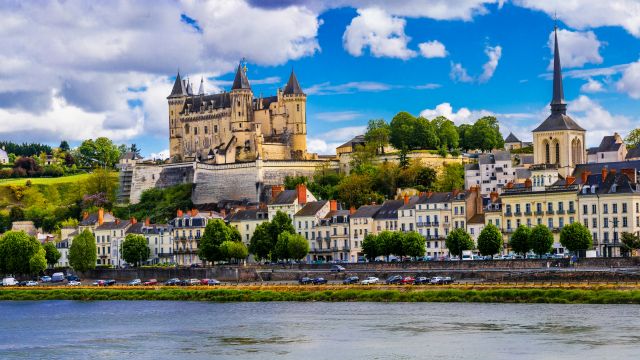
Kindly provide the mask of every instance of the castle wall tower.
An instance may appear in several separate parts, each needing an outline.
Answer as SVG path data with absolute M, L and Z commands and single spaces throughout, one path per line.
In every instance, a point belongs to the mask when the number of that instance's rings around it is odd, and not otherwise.
M 306 128 L 306 97 L 299 84 L 295 74 L 292 70 L 288 81 L 282 94 L 282 97 L 285 105 L 287 116 L 287 128 L 291 135 L 291 150 L 293 159 L 304 159 L 307 153 L 306 140 L 307 129 Z
M 243 153 L 249 153 L 255 151 L 255 131 L 254 127 L 253 100 L 253 93 L 246 75 L 246 69 L 240 64 L 237 70 L 230 94 L 231 110 L 231 130 L 236 139 L 236 157 L 244 158 Z
M 185 85 L 181 78 L 179 71 L 178 73 L 172 89 L 171 94 L 167 97 L 169 109 L 169 130 L 170 142 L 169 140 L 170 158 L 173 160 L 182 160 L 184 148 L 183 139 L 183 131 L 184 131 L 180 115 L 188 95 Z

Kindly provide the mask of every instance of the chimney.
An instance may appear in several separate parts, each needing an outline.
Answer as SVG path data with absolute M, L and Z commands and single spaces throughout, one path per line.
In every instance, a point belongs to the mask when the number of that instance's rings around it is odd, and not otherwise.
M 103 208 L 99 208 L 98 211 L 98 224 L 99 226 L 103 224 L 104 222 L 104 210 Z
M 490 198 L 492 203 L 496 203 L 498 199 L 499 195 L 496 191 L 490 193 Z
M 427 198 L 430 198 L 433 194 L 433 192 L 432 191 L 428 191 L 426 195 L 427 195 Z
M 531 188 L 532 186 L 532 180 L 529 178 L 527 178 L 524 183 L 526 188 Z
M 425 192 L 420 192 L 419 195 L 420 197 L 424 197 L 428 194 Z
M 330 211 L 337 211 L 337 200 L 331 200 L 329 201 L 330 207 Z
M 187 210 L 187 214 L 190 218 L 192 215 L 192 211 L 191 210 Z
M 89 213 L 85 211 L 84 213 L 83 211 L 83 220 L 85 220 L 89 217 Z
M 198 214 L 198 210 L 194 208 L 191 210 L 192 216 L 197 216 Z
M 130 220 L 132 226 L 133 225 L 137 224 L 137 219 L 134 217 L 133 216 Z
M 603 167 L 601 171 L 602 180 L 603 182 L 606 178 L 608 174 L 608 172 L 607 168 Z
M 284 191 L 284 187 L 281 185 L 273 185 L 271 189 L 272 191 L 271 198 L 274 199 L 283 191 Z
M 637 182 L 636 181 L 636 173 L 635 169 L 627 168 L 623 168 L 622 170 L 621 168 L 621 173 L 627 176 L 629 180 L 633 183 Z
M 177 212 L 177 217 L 180 218 L 183 216 L 183 211 L 180 209 L 178 209 Z
M 356 211 L 356 210 L 355 206 L 351 206 L 349 210 L 350 215 L 353 215 Z
M 404 205 L 407 205 L 409 202 L 409 196 L 406 194 L 405 194 L 403 199 L 404 201 Z
M 610 173 L 614 175 L 616 174 L 616 169 L 614 168 L 612 169 L 610 169 Z
M 305 205 L 307 201 L 307 189 L 305 184 L 298 184 L 296 188 L 297 192 L 297 197 L 299 206 L 300 205 Z
M 457 197 L 460 191 L 459 189 L 453 189 L 452 192 L 454 198 Z
M 571 176 L 567 176 L 566 179 L 565 183 L 565 187 L 569 187 L 569 186 L 574 184 L 576 179 L 575 177 Z
M 583 185 L 587 183 L 588 178 L 591 173 L 588 171 L 583 171 L 581 174 L 581 180 Z
M 513 182 L 509 181 L 506 185 L 507 190 L 508 189 L 512 189 L 513 187 Z
M 115 224 L 118 225 L 120 224 L 120 219 L 116 218 L 115 220 Z
M 146 226 L 150 226 L 150 219 L 148 216 L 145 220 L 145 224 Z

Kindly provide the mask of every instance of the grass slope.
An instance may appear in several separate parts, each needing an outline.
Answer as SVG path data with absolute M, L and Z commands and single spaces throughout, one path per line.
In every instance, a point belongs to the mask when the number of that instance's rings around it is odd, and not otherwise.
M 89 173 L 83 173 L 74 175 L 50 178 L 30 178 L 8 179 L 0 179 L 0 186 L 11 185 L 20 185 L 24 186 L 29 179 L 33 185 L 51 185 L 65 183 L 72 183 L 87 180 L 91 174 Z

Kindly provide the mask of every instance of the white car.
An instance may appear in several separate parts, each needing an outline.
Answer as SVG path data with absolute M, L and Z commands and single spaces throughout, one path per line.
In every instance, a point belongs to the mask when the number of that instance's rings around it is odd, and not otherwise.
M 38 282 L 34 281 L 27 281 L 25 285 L 26 286 L 37 286 L 38 284 Z
M 367 277 L 366 279 L 362 280 L 361 284 L 364 285 L 376 284 L 379 282 L 379 278 L 375 277 Z
M 69 281 L 67 285 L 70 286 L 80 286 L 81 284 L 81 282 L 79 281 Z

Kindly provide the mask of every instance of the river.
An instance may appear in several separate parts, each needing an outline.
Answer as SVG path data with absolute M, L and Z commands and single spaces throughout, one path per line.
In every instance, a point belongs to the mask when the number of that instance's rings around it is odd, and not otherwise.
M 628 359 L 640 357 L 640 307 L 633 305 L 470 304 L 454 303 L 231 303 L 120 301 L 75 302 L 71 301 L 43 301 L 39 302 L 0 302 L 0 359 L 339 359 L 581 359 Z

